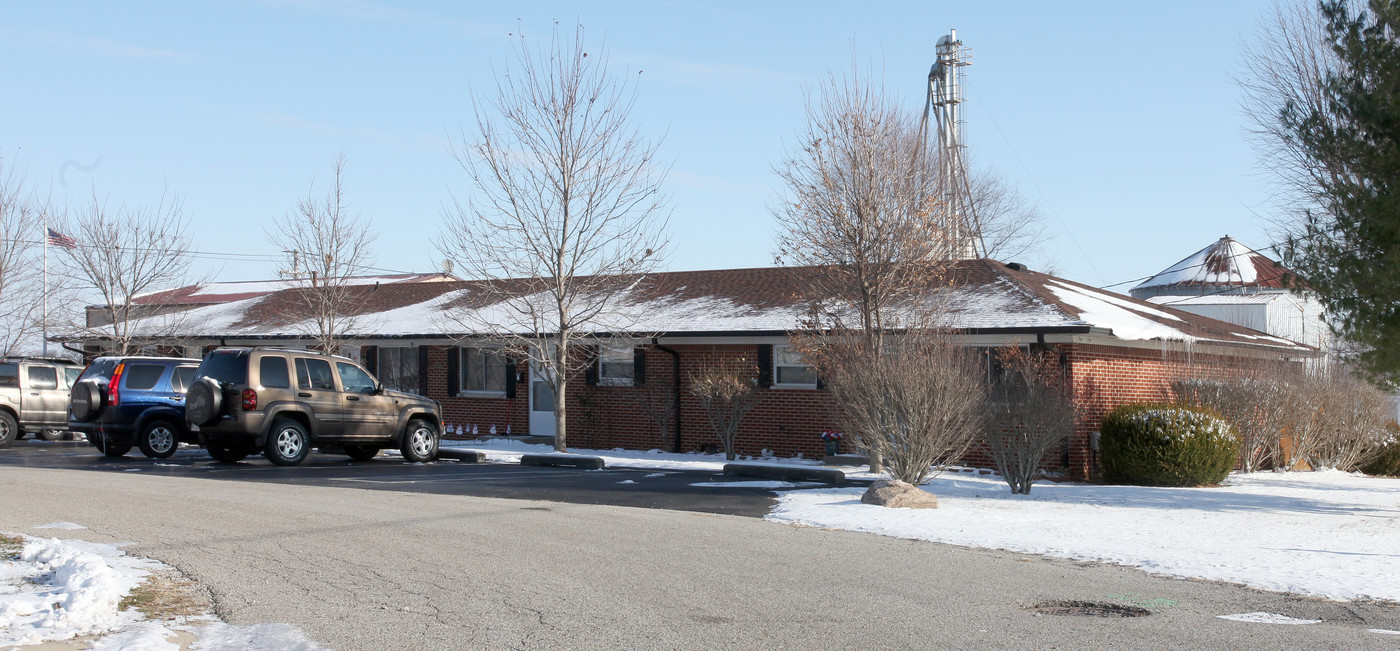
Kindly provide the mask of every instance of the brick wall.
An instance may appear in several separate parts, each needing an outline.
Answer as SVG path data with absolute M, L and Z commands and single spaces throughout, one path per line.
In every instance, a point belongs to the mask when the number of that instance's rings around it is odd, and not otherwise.
M 1081 404 L 1080 418 L 1070 443 L 1070 473 L 1077 478 L 1096 479 L 1098 471 L 1096 453 L 1090 449 L 1090 436 L 1097 432 L 1103 417 L 1116 407 L 1132 403 L 1169 401 L 1172 397 L 1169 384 L 1173 380 L 1192 376 L 1222 378 L 1232 374 L 1232 360 L 1224 357 L 1196 354 L 1188 356 L 1184 354 L 1123 347 L 1069 345 L 1059 347 L 1068 357 L 1077 401 Z
M 1109 346 L 1065 345 L 1056 347 L 1066 356 L 1077 397 L 1085 405 L 1067 450 L 1051 449 L 1042 464 L 1049 469 L 1062 469 L 1067 453 L 1071 477 L 1094 478 L 1096 462 L 1088 444 L 1103 416 L 1115 407 L 1132 402 L 1160 401 L 1169 398 L 1169 381 L 1189 374 L 1226 375 L 1227 360 L 1197 354 L 1190 359 L 1157 351 Z M 650 346 L 645 351 L 646 378 L 642 386 L 587 386 L 581 377 L 569 385 L 568 445 L 583 448 L 674 449 L 674 435 L 669 425 L 663 428 L 652 414 L 671 416 L 675 375 L 670 354 Z M 823 457 L 820 432 L 837 427 L 836 409 L 825 389 L 764 389 L 759 402 L 743 421 L 735 444 L 739 455 L 756 455 L 765 449 L 779 456 Z M 483 437 L 494 424 L 499 435 L 528 433 L 528 403 L 527 368 L 520 366 L 514 399 L 447 397 L 446 348 L 433 347 L 428 354 L 429 396 L 443 402 L 444 420 L 450 425 L 475 425 Z M 719 447 L 719 441 L 697 399 L 688 392 L 686 377 L 711 364 L 747 366 L 756 365 L 757 345 L 674 345 L 680 356 L 682 386 L 681 451 L 692 451 Z M 963 464 L 989 468 L 993 463 L 980 442 L 963 458 Z M 852 452 L 848 442 L 843 441 L 842 453 Z

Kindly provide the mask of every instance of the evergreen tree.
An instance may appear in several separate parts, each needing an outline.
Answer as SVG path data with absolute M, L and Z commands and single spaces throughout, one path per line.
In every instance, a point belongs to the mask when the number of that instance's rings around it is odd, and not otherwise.
M 1346 0 L 1326 0 L 1318 5 L 1325 23 L 1325 37 L 1335 57 L 1320 85 L 1321 105 L 1309 106 L 1289 101 L 1278 115 L 1287 144 L 1307 156 L 1314 185 L 1311 193 L 1315 209 L 1308 211 L 1301 226 L 1285 241 L 1283 261 L 1299 274 L 1298 281 L 1317 293 L 1332 316 L 1337 335 L 1357 350 L 1357 363 L 1376 380 L 1393 385 L 1400 382 L 1400 37 L 1400 0 L 1369 0 L 1364 8 Z

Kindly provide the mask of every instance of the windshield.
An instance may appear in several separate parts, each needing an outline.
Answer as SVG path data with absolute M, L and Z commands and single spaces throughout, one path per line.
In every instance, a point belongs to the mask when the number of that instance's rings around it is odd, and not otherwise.
M 95 378 L 105 380 L 109 380 L 116 365 L 118 360 L 115 358 L 98 358 L 91 363 L 83 372 L 79 380 Z
M 210 377 L 224 384 L 242 385 L 247 381 L 247 359 L 250 351 L 242 350 L 216 350 L 208 355 L 200 365 L 195 377 Z

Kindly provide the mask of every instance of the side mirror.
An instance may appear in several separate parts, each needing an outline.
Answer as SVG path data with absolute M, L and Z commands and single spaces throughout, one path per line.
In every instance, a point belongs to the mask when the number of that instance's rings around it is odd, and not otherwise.
M 365 393 L 371 395 L 378 395 L 383 393 L 384 389 L 382 385 L 377 384 L 372 387 L 369 387 L 364 390 Z

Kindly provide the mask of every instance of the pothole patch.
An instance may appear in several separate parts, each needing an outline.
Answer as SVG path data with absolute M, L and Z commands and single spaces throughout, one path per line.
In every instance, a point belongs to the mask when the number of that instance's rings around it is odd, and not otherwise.
M 1122 604 L 1070 600 L 1068 601 L 1051 601 L 1043 602 L 1028 609 L 1037 615 L 1076 616 L 1114 618 L 1126 618 L 1147 616 L 1153 614 L 1148 609 L 1137 606 Z

